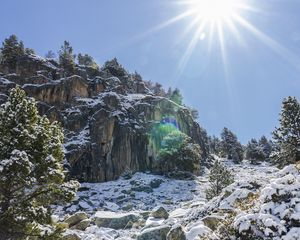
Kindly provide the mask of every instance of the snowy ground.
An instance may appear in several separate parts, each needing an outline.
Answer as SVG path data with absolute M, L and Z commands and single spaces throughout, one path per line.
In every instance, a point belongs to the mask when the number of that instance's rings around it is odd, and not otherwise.
M 97 210 L 119 211 L 140 210 L 145 211 L 150 210 L 157 206 L 163 206 L 169 211 L 188 205 L 188 203 L 192 203 L 194 205 L 205 204 L 205 190 L 208 185 L 208 181 L 206 177 L 199 177 L 194 180 L 179 180 L 171 179 L 161 176 L 144 173 L 135 173 L 132 178 L 127 180 L 122 178 L 118 180 L 104 183 L 82 183 L 77 195 L 77 199 L 70 205 L 56 209 L 56 214 L 66 213 L 64 212 L 73 213 L 80 210 L 91 213 Z
M 80 190 L 77 195 L 77 199 L 70 205 L 56 208 L 55 214 L 62 216 L 66 214 L 71 214 L 79 211 L 83 211 L 89 214 L 92 218 L 96 211 L 107 211 L 119 213 L 133 212 L 140 213 L 151 212 L 152 209 L 158 206 L 162 206 L 166 208 L 169 213 L 169 218 L 167 221 L 170 223 L 182 222 L 183 217 L 189 219 L 194 214 L 196 217 L 196 212 L 206 207 L 205 190 L 209 185 L 208 178 L 208 174 L 198 177 L 193 180 L 177 180 L 147 173 L 136 173 L 129 179 L 120 178 L 119 180 L 103 183 L 82 183 Z M 229 161 L 223 161 L 232 171 L 235 176 L 235 182 L 243 183 L 244 182 L 256 182 L 263 186 L 267 184 L 277 171 L 277 168 L 270 166 L 266 163 L 259 165 L 251 165 L 246 162 L 238 165 L 234 164 Z M 92 225 L 84 231 L 74 230 L 83 239 L 135 239 L 141 229 L 115 230 Z M 158 221 L 157 225 L 162 224 L 163 220 L 154 220 L 150 218 L 146 221 L 146 225 Z M 201 231 L 207 230 L 202 228 Z M 190 233 L 191 237 L 194 233 Z

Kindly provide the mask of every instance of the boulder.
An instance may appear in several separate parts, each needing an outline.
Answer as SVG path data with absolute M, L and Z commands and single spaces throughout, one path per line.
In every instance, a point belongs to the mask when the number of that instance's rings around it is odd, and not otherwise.
M 152 190 L 151 186 L 147 185 L 137 185 L 139 186 L 135 186 L 130 189 L 133 191 L 140 192 L 144 192 L 149 193 L 153 192 L 153 188 Z
M 152 217 L 157 218 L 162 218 L 166 219 L 170 216 L 169 215 L 165 208 L 161 206 L 160 207 L 156 207 L 155 210 L 154 208 L 151 214 Z
M 98 211 L 97 213 L 96 211 L 94 218 L 95 224 L 99 227 L 105 227 L 114 229 L 118 229 L 131 228 L 134 223 L 140 221 L 138 220 L 142 217 L 139 214 L 135 213 L 120 213 L 105 211 Z
M 205 216 L 205 217 L 201 219 L 205 226 L 209 227 L 212 231 L 216 230 L 218 226 L 224 219 L 222 216 L 216 215 L 208 215 L 210 216 Z
M 72 226 L 70 229 L 75 229 L 83 231 L 88 227 L 90 226 L 91 221 L 90 219 L 87 219 L 83 220 Z
M 167 235 L 166 239 L 169 240 L 186 240 L 186 236 L 182 226 L 179 224 L 175 224 L 171 229 Z
M 67 233 L 63 235 L 62 239 L 65 240 L 81 240 L 81 237 L 76 233 Z
M 76 212 L 76 213 L 66 218 L 64 222 L 68 223 L 69 225 L 69 227 L 71 227 L 82 221 L 86 219 L 88 219 L 88 215 L 84 212 Z
M 154 179 L 152 180 L 151 180 L 150 184 L 149 184 L 151 188 L 156 189 L 154 188 L 158 188 L 161 184 L 162 182 L 163 184 L 163 180 L 161 179 Z
M 167 225 L 162 225 L 162 226 L 150 228 L 148 228 L 144 230 L 137 236 L 137 240 L 165 240 L 169 231 L 170 231 L 171 227 Z

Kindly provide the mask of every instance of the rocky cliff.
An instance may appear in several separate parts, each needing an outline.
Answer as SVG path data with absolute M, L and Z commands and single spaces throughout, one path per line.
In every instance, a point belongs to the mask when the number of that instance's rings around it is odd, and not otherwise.
M 62 123 L 65 133 L 65 140 L 66 166 L 69 167 L 71 176 L 83 181 L 94 182 L 101 182 L 115 179 L 127 170 L 136 171 L 142 171 L 146 170 L 155 171 L 157 167 L 157 150 L 151 139 L 151 131 L 156 124 L 164 124 L 167 118 L 172 120 L 181 131 L 190 136 L 194 142 L 199 144 L 202 149 L 202 162 L 208 155 L 205 143 L 205 131 L 193 119 L 189 110 L 164 97 L 154 95 L 146 86 L 140 75 L 128 73 L 115 59 L 106 63 L 100 70 L 82 66 L 77 66 L 74 75 L 68 76 L 55 60 L 42 58 L 34 55 L 28 55 L 18 58 L 14 68 L 0 65 L 0 101 L 4 102 L 10 88 L 19 85 L 31 96 L 37 100 L 40 112 L 47 115 L 52 121 L 56 120 Z

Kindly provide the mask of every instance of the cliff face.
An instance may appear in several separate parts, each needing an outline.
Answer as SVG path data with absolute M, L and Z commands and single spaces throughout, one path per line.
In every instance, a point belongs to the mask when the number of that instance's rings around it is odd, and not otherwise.
M 154 95 L 146 86 L 139 75 L 127 73 L 114 59 L 99 70 L 77 65 L 75 75 L 64 77 L 64 72 L 54 60 L 44 59 L 33 55 L 29 55 L 18 59 L 14 70 L 4 66 L 0 66 L 0 101 L 4 102 L 9 89 L 18 84 L 31 96 L 37 100 L 40 112 L 47 115 L 52 121 L 56 120 L 62 123 L 65 133 L 65 150 L 67 162 L 71 175 L 82 181 L 95 182 L 101 182 L 115 179 L 127 170 L 138 171 L 148 170 L 155 171 L 157 167 L 157 150 L 151 139 L 152 128 L 158 124 L 163 124 L 166 119 L 172 118 L 172 120 L 180 130 L 190 136 L 202 149 L 202 161 L 206 158 L 208 154 L 205 145 L 205 132 L 193 119 L 188 109 L 173 102 L 166 98 Z

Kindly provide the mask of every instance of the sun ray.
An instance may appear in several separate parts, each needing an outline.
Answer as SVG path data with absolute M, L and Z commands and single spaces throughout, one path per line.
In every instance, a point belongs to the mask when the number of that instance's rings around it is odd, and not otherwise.
M 235 37 L 238 41 L 238 43 L 244 46 L 246 46 L 245 42 L 243 38 L 237 28 L 232 19 L 228 18 L 224 20 L 226 21 L 225 22 L 231 32 Z
M 186 11 L 181 14 L 178 15 L 156 26 L 152 28 L 145 32 L 138 35 L 133 38 L 134 39 L 136 40 L 139 39 L 146 37 L 149 35 L 153 34 L 153 33 L 161 30 L 165 28 L 170 26 L 170 25 L 174 24 L 179 21 L 191 15 L 192 15 L 193 11 L 191 10 L 187 11 Z
M 203 21 L 196 31 L 191 40 L 182 57 L 179 62 L 177 72 L 175 77 L 175 81 L 177 81 L 181 75 L 187 64 L 198 42 L 199 36 L 201 32 L 202 32 L 206 25 L 207 24 L 206 21 Z
M 209 38 L 208 38 L 209 43 L 208 50 L 210 54 L 211 52 L 213 47 L 213 43 L 215 31 L 215 24 L 214 22 L 210 24 L 209 31 Z
M 182 58 L 181 59 L 179 64 L 179 68 L 180 70 L 184 69 L 184 68 L 190 57 L 198 41 L 199 36 L 202 31 L 204 28 L 206 24 L 206 22 L 202 22 L 202 23 L 195 33 L 186 50 Z
M 300 59 L 300 58 L 291 52 L 291 51 L 284 47 L 279 43 L 266 34 L 261 31 L 246 20 L 240 16 L 236 14 L 232 15 L 236 21 L 250 32 L 263 43 L 268 47 L 278 54 L 297 68 L 300 69 L 299 63 Z
M 188 26 L 184 29 L 182 33 L 178 38 L 178 39 L 175 44 L 176 45 L 180 43 L 194 28 L 195 26 L 199 24 L 200 18 L 199 16 L 198 16 L 194 18 Z

